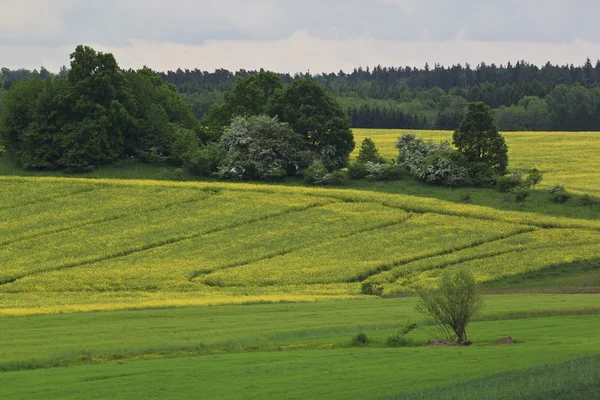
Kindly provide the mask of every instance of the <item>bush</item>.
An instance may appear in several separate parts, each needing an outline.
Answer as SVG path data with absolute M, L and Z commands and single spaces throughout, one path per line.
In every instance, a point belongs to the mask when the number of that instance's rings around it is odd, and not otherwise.
M 549 189 L 548 190 L 551 196 L 551 200 L 556 203 L 560 204 L 565 203 L 571 198 L 571 196 L 565 189 L 563 185 L 555 185 L 555 186 Z
M 367 172 L 366 178 L 373 181 L 390 181 L 397 180 L 401 179 L 403 170 L 401 166 L 397 164 L 379 163 L 368 162 L 364 165 Z
M 543 177 L 543 176 L 542 172 L 535 168 L 534 168 L 530 170 L 526 179 L 529 184 L 529 185 L 534 187 L 542 181 Z
M 326 174 L 318 184 L 322 185 L 331 186 L 337 186 L 345 184 L 348 178 L 346 173 L 343 171 L 339 170 Z
M 480 187 L 488 188 L 492 188 L 495 186 L 499 176 L 484 163 L 476 163 L 469 166 L 471 176 L 473 184 Z
M 384 289 L 382 285 L 370 282 L 363 282 L 361 286 L 361 294 L 368 295 L 376 296 L 380 296 L 384 293 L 383 292 Z
M 472 201 L 472 197 L 471 193 L 465 193 L 460 196 L 460 201 L 466 203 L 468 203 Z
M 463 186 L 471 183 L 470 175 L 468 169 L 455 160 L 459 154 L 451 151 L 440 151 L 429 156 L 424 159 L 421 166 L 420 178 L 426 183 L 450 187 Z
M 409 340 L 407 340 L 405 336 L 412 331 L 417 328 L 417 324 L 411 323 L 413 324 L 408 324 L 404 326 L 399 329 L 396 335 L 389 336 L 386 341 L 387 346 L 392 347 L 401 347 L 406 346 L 410 344 Z
M 191 153 L 200 149 L 199 141 L 195 132 L 189 129 L 175 128 L 173 133 L 173 137 L 169 151 L 170 154 L 169 161 L 178 165 L 183 165 Z
M 348 175 L 349 179 L 353 180 L 357 180 L 366 178 L 369 173 L 367 169 L 365 164 L 360 162 L 356 160 L 354 160 L 349 163 L 348 170 Z
M 184 170 L 195 176 L 210 176 L 212 173 L 217 171 L 219 166 L 225 158 L 225 154 L 218 145 L 210 144 L 201 148 L 200 147 L 185 154 L 183 164 Z
M 510 189 L 509 191 L 514 197 L 517 202 L 524 202 L 526 198 L 530 195 L 530 190 L 527 186 L 521 185 L 522 186 L 517 186 Z
M 509 192 L 514 188 L 525 185 L 527 183 L 523 179 L 523 177 L 521 173 L 515 171 L 511 173 L 505 175 L 498 178 L 496 183 L 497 189 L 501 192 L 505 193 Z
M 227 163 L 222 166 L 219 171 L 220 176 L 226 179 L 239 180 L 248 180 L 257 179 L 268 180 L 279 179 L 287 175 L 297 175 L 309 165 L 312 157 L 303 138 L 294 132 L 288 124 L 279 122 L 276 118 L 272 118 L 265 116 L 243 117 L 235 117 L 220 140 L 220 144 L 227 156 Z M 286 172 L 283 176 L 281 171 Z
M 368 337 L 364 332 L 361 332 L 352 338 L 351 344 L 352 346 L 361 347 L 366 346 L 369 342 L 370 341 Z
M 304 172 L 303 177 L 306 184 L 318 185 L 322 184 L 323 178 L 328 174 L 328 170 L 322 162 L 316 159 Z
M 580 204 L 584 206 L 596 206 L 600 205 L 600 200 L 589 195 L 585 195 L 580 198 Z
M 477 289 L 474 277 L 467 270 L 460 270 L 454 273 L 445 272 L 441 277 L 438 290 L 424 291 L 419 292 L 420 300 L 414 309 L 426 317 L 438 330 L 442 339 L 450 341 L 456 339 L 458 343 L 467 344 L 466 328 L 470 320 L 480 312 L 483 306 L 483 300 Z
M 426 183 L 447 186 L 454 186 L 467 185 L 471 183 L 470 173 L 461 154 L 451 148 L 448 142 L 444 142 L 437 144 L 430 142 L 426 142 L 411 133 L 406 133 L 400 137 L 396 145 L 399 150 L 399 156 L 398 161 L 399 165 L 407 169 L 410 174 L 420 179 Z

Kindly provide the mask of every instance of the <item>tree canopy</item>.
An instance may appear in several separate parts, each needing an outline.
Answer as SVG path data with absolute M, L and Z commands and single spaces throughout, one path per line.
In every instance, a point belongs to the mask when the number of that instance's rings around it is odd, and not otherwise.
M 147 69 L 136 71 L 122 71 L 112 55 L 98 52 L 88 46 L 78 46 L 71 55 L 71 68 L 67 73 L 45 79 L 37 77 L 15 83 L 3 98 L 4 111 L 0 123 L 0 137 L 7 150 L 20 165 L 26 168 L 67 169 L 79 170 L 114 161 L 122 157 L 134 155 L 147 160 L 152 157 L 163 159 L 169 158 L 169 145 L 177 128 L 196 129 L 197 123 L 189 107 L 180 97 L 175 88 L 161 79 L 159 75 Z
M 277 91 L 271 100 L 269 107 L 270 115 L 278 116 L 281 121 L 289 123 L 291 127 L 307 141 L 309 145 L 321 155 L 321 159 L 329 169 L 335 169 L 343 167 L 347 164 L 349 156 L 355 146 L 353 135 L 350 128 L 350 120 L 342 108 L 330 94 L 326 92 L 322 86 L 310 79 L 302 79 L 294 82 L 285 89 Z
M 470 165 L 483 165 L 490 169 L 493 173 L 501 175 L 505 173 L 508 165 L 508 149 L 502 136 L 495 125 L 494 116 L 490 107 L 480 102 L 468 104 L 467 113 L 459 128 L 454 133 L 453 138 L 453 142 L 459 152 L 463 154 Z

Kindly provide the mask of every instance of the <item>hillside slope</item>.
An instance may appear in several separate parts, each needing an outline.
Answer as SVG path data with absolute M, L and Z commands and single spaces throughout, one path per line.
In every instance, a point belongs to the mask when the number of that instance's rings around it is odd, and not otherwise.
M 386 293 L 407 292 L 428 284 L 444 269 L 469 268 L 482 283 L 549 270 L 556 266 L 576 270 L 595 268 L 600 248 L 600 220 L 569 219 L 522 212 L 513 212 L 410 196 L 348 190 L 242 184 L 77 179 L 0 177 L 0 307 L 0 314 L 10 314 L 185 305 L 350 298 L 360 296 L 362 282 L 382 283 Z

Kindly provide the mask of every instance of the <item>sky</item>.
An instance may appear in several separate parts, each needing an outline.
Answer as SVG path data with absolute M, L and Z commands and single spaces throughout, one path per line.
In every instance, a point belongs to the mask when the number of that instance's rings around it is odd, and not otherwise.
M 588 56 L 594 61 L 600 57 L 600 25 L 596 20 L 600 12 L 600 1 L 594 0 L 253 0 L 0 0 L 0 66 L 11 68 L 38 68 L 43 65 L 52 72 L 69 63 L 69 55 L 78 44 L 89 45 L 100 51 L 113 53 L 123 68 L 148 66 L 159 71 L 196 68 L 210 71 L 220 68 L 232 70 L 263 68 L 279 72 L 327 72 L 348 71 L 359 66 L 422 66 L 426 63 L 448 65 L 467 62 L 475 66 L 480 62 L 504 64 L 522 59 L 540 65 L 546 62 L 581 65 Z

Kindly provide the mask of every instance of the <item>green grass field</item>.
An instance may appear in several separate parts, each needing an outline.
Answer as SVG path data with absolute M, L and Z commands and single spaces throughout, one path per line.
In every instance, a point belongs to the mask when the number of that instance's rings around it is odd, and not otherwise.
M 22 172 L 0 156 L 0 303 L 0 382 L 2 398 L 239 398 L 476 399 L 549 398 L 588 398 L 599 391 L 597 369 L 600 339 L 600 207 L 580 205 L 576 196 L 564 206 L 551 203 L 542 185 L 524 204 L 505 202 L 495 190 L 429 188 L 408 178 L 394 183 L 355 182 L 344 188 L 308 188 L 293 180 L 282 184 L 240 184 L 192 180 L 171 168 L 136 165 L 103 168 L 75 178 L 56 173 Z M 436 334 L 414 310 L 416 289 L 434 286 L 442 270 L 472 270 L 485 295 L 485 310 L 469 328 L 470 347 L 421 347 Z M 528 151 L 536 141 L 532 133 L 506 134 L 513 166 L 543 168 L 546 187 L 558 180 L 578 195 L 600 193 L 593 156 L 600 150 L 600 135 L 540 133 L 539 152 Z M 393 144 L 400 132 L 356 131 L 357 140 L 372 136 L 385 156 L 394 156 Z M 417 323 L 405 347 L 388 347 L 386 340 L 404 324 Z M 361 285 L 367 281 L 384 286 L 384 298 L 361 294 Z M 371 341 L 364 347 L 352 347 L 351 338 L 363 331 Z M 502 346 L 494 342 L 509 335 L 518 343 Z M 469 203 L 460 200 L 466 192 L 472 194 Z

